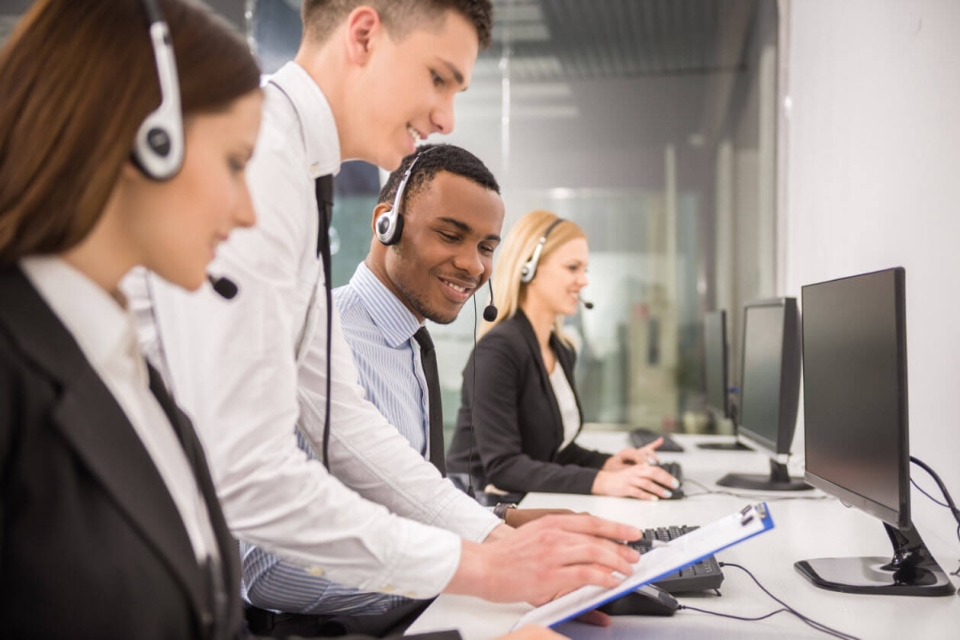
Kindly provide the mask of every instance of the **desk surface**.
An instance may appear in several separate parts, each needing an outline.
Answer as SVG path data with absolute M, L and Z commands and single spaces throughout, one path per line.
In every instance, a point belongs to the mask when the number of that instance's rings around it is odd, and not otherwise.
M 838 501 L 818 491 L 794 493 L 821 499 L 782 499 L 786 494 L 736 491 L 746 497 L 707 493 L 702 487 L 686 483 L 687 498 L 674 501 L 646 502 L 619 498 L 539 493 L 528 494 L 521 507 L 568 508 L 643 527 L 685 524 L 704 524 L 726 515 L 748 503 L 766 499 L 775 523 L 775 529 L 718 554 L 719 561 L 741 564 L 755 574 L 763 586 L 797 610 L 819 622 L 861 638 L 932 638 L 955 637 L 960 627 L 960 597 L 909 597 L 844 594 L 818 589 L 797 573 L 792 564 L 798 560 L 821 557 L 864 556 L 891 556 L 892 548 L 881 523 L 857 510 L 843 507 Z M 680 611 L 672 617 L 614 617 L 612 626 L 604 629 L 570 621 L 555 629 L 569 638 L 616 640 L 638 637 L 640 631 L 644 638 L 828 638 L 786 612 L 760 622 L 737 621 L 692 611 Z M 523 604 L 497 605 L 473 597 L 442 595 L 411 625 L 408 634 L 458 627 L 466 640 L 482 640 L 504 634 L 531 606 Z M 661 453 L 660 459 L 681 462 L 685 478 L 701 482 L 711 490 L 726 490 L 713 484 L 724 474 L 733 471 L 765 474 L 769 469 L 768 458 L 752 452 L 700 450 L 694 443 L 711 440 L 710 436 L 681 436 L 676 439 L 687 448 L 684 453 Z M 682 604 L 738 616 L 755 617 L 780 609 L 743 571 L 726 566 L 720 597 L 706 594 L 679 598 Z M 610 452 L 626 446 L 625 433 L 583 433 L 578 440 L 582 445 Z M 935 554 L 947 572 L 955 570 L 956 555 Z M 801 470 L 791 463 L 791 474 L 800 476 Z M 920 531 L 929 545 L 928 532 Z

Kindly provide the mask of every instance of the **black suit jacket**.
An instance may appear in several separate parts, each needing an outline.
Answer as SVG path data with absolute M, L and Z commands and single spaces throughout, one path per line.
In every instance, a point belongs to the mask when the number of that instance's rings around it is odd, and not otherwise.
M 559 406 L 546 370 L 534 330 L 523 312 L 518 310 L 515 316 L 500 323 L 482 338 L 464 369 L 461 406 L 456 429 L 447 458 L 448 471 L 452 473 L 470 473 L 483 484 L 490 483 L 503 490 L 519 493 L 534 491 L 589 494 L 598 470 L 610 456 L 578 446 L 575 441 L 559 452 L 563 439 L 563 424 Z M 575 352 L 552 335 L 550 344 L 576 397 L 574 378 Z
M 214 639 L 249 637 L 239 598 L 239 556 L 219 505 L 200 442 L 186 416 L 176 408 L 155 371 L 150 370 L 151 387 L 181 441 L 207 505 L 220 553 L 226 600 L 215 616 L 209 574 L 199 565 L 177 509 L 161 477 L 125 414 L 61 322 L 17 267 L 0 270 L 0 638 L 68 638 L 72 640 L 157 640 Z M 459 633 L 453 631 L 413 636 L 435 640 L 459 640 Z M 368 636 L 349 635 L 343 640 L 359 640 Z
M 0 637 L 157 639 L 228 638 L 241 631 L 241 608 L 238 596 L 239 572 L 236 548 L 221 512 L 200 443 L 185 416 L 176 409 L 153 370 L 150 384 L 181 441 L 207 504 L 222 559 L 221 571 L 227 597 L 216 624 L 209 574 L 199 566 L 177 509 L 156 467 L 115 399 L 87 361 L 74 339 L 17 267 L 0 270 L 0 560 Z

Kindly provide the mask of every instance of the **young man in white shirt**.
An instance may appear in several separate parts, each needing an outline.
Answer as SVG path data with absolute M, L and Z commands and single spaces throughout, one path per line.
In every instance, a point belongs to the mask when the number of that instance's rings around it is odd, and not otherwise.
M 331 353 L 327 353 L 326 307 L 318 245 L 319 226 L 315 179 L 338 171 L 342 159 L 360 158 L 392 170 L 428 134 L 453 130 L 453 97 L 467 86 L 480 44 L 489 43 L 490 5 L 487 0 L 373 0 L 304 0 L 304 38 L 295 60 L 276 73 L 265 88 L 264 118 L 255 156 L 246 171 L 258 218 L 258 227 L 234 235 L 218 249 L 212 272 L 230 277 L 240 289 L 234 300 L 225 301 L 209 290 L 188 296 L 150 276 L 147 288 L 157 335 L 156 350 L 177 400 L 188 411 L 204 444 L 223 509 L 233 533 L 319 575 L 369 591 L 392 592 L 423 600 L 441 592 L 470 594 L 491 600 L 541 603 L 584 584 L 614 586 L 638 555 L 614 541 L 639 538 L 638 529 L 586 516 L 550 516 L 514 531 L 443 479 L 364 398 L 336 313 L 332 314 Z M 324 412 L 328 396 L 331 400 L 328 472 L 296 447 L 295 427 L 318 453 L 323 448 Z

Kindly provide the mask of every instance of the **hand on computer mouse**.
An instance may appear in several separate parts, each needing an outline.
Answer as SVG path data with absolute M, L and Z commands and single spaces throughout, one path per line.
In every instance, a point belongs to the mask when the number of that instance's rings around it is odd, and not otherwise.
M 591 492 L 596 495 L 603 495 L 623 497 L 630 497 L 647 500 L 669 499 L 672 495 L 672 491 L 679 487 L 679 482 L 664 470 L 657 466 L 643 465 L 634 465 L 618 471 L 599 471 L 594 481 Z
M 641 448 L 627 447 L 609 458 L 604 464 L 602 469 L 606 471 L 618 471 L 631 466 L 642 465 L 654 465 L 658 463 L 658 459 L 656 455 L 656 449 L 664 442 L 662 437 Z

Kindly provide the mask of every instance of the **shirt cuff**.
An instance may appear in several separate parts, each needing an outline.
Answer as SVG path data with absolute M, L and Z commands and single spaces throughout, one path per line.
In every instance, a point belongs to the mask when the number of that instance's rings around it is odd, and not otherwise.
M 461 539 L 453 533 L 426 526 L 411 520 L 400 520 L 391 561 L 387 564 L 380 580 L 373 584 L 362 585 L 361 588 L 418 599 L 428 599 L 438 596 L 451 581 L 459 566 L 461 553 Z

